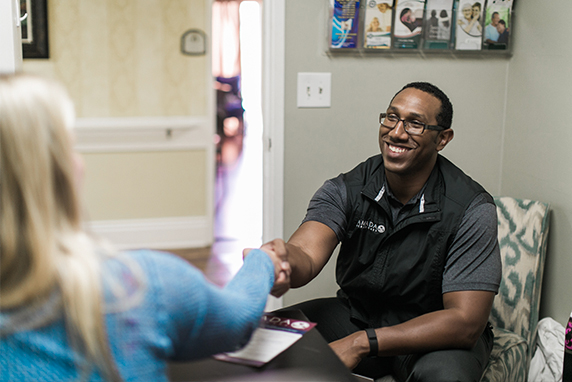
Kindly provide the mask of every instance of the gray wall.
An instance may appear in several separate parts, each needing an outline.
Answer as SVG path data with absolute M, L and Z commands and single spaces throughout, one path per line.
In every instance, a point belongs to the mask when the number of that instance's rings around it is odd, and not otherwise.
M 549 316 L 564 324 L 572 309 L 572 299 L 569 292 L 572 288 L 572 158 L 571 154 L 572 130 L 570 114 L 572 110 L 572 44 L 567 26 L 572 10 L 572 2 L 564 0 L 554 0 L 540 3 L 532 1 L 519 1 L 516 10 L 515 50 L 509 66 L 505 135 L 503 147 L 501 181 L 502 194 L 523 198 L 537 199 L 551 204 L 552 213 L 540 316 Z
M 443 153 L 493 194 L 536 199 L 551 203 L 554 209 L 553 228 L 549 244 L 549 259 L 541 315 L 553 317 L 561 322 L 566 321 L 571 307 L 564 298 L 564 286 L 572 287 L 570 279 L 565 277 L 565 269 L 571 269 L 567 252 L 572 202 L 565 191 L 572 180 L 565 176 L 569 161 L 566 149 L 568 131 L 562 124 L 567 120 L 565 104 L 570 98 L 566 84 L 571 80 L 560 78 L 555 69 L 565 70 L 565 60 L 571 55 L 560 52 L 568 43 L 564 34 L 565 17 L 572 9 L 572 3 L 562 0 L 543 3 L 544 10 L 522 1 L 516 6 L 515 55 L 511 58 L 476 56 L 435 56 L 374 54 L 370 55 L 327 54 L 327 1 L 289 0 L 286 4 L 285 143 L 284 235 L 286 240 L 299 225 L 311 196 L 324 180 L 349 170 L 368 157 L 379 152 L 377 137 L 378 128 L 377 115 L 387 107 L 392 96 L 406 83 L 417 80 L 429 81 L 443 89 L 453 101 L 455 137 Z M 296 81 L 298 72 L 332 72 L 332 94 L 331 109 L 300 109 L 296 107 Z M 320 276 L 305 287 L 291 291 L 283 297 L 285 305 L 319 296 L 332 296 L 336 291 L 333 258 Z M 554 23 L 553 17 L 562 18 L 561 23 Z M 561 33 L 556 29 L 555 25 L 562 25 Z M 551 25 L 550 29 L 540 26 Z

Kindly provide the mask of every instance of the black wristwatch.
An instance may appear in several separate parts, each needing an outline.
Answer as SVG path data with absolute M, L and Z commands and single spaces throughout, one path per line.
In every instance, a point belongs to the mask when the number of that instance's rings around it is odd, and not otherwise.
M 370 347 L 370 351 L 368 355 L 369 357 L 373 357 L 378 356 L 379 349 L 378 344 L 377 336 L 374 328 L 366 328 L 365 330 L 367 334 Z

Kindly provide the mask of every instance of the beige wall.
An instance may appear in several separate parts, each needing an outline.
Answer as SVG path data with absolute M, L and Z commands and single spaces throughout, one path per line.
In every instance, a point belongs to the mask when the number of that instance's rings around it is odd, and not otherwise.
M 205 116 L 210 113 L 208 93 L 211 89 L 208 56 L 188 56 L 180 53 L 180 38 L 185 31 L 196 28 L 208 32 L 210 11 L 205 0 L 106 0 L 102 1 L 82 0 L 48 0 L 50 58 L 46 60 L 24 60 L 24 71 L 37 73 L 55 78 L 63 82 L 68 89 L 75 103 L 77 116 L 81 118 L 95 118 Z M 208 150 L 195 149 L 184 152 L 125 152 L 85 154 L 87 176 L 85 198 L 91 220 L 130 219 L 205 215 L 207 202 L 208 178 L 204 165 L 209 159 Z
M 372 54 L 361 56 L 326 54 L 327 40 L 327 2 L 290 0 L 286 3 L 285 185 L 284 234 L 287 239 L 301 222 L 310 197 L 324 180 L 349 170 L 369 156 L 379 152 L 377 144 L 377 115 L 404 84 L 417 80 L 430 81 L 443 89 L 453 101 L 455 137 L 443 153 L 493 194 L 536 199 L 551 203 L 554 210 L 547 265 L 546 281 L 542 299 L 541 316 L 551 316 L 564 324 L 572 306 L 564 291 L 572 289 L 570 248 L 571 248 L 572 193 L 571 161 L 567 144 L 571 129 L 565 125 L 571 97 L 570 43 L 563 28 L 566 23 L 565 15 L 572 11 L 572 3 L 562 0 L 544 3 L 541 10 L 530 2 L 519 2 L 516 11 L 516 42 L 513 58 L 474 56 L 433 56 Z M 296 104 L 296 76 L 298 72 L 332 72 L 332 103 L 329 109 L 297 109 Z M 286 305 L 317 296 L 332 296 L 336 290 L 332 259 L 320 276 L 306 287 L 291 291 L 283 298 Z
M 98 1 L 84 0 L 48 0 L 48 5 L 50 56 L 49 60 L 24 60 L 24 70 L 38 72 L 57 78 L 65 84 L 75 101 L 78 117 L 122 117 L 145 116 L 202 115 L 207 112 L 206 77 L 208 62 L 206 56 L 188 56 L 180 53 L 180 38 L 186 30 L 196 28 L 206 31 L 207 24 L 205 0 L 125 0 L 121 1 L 111 0 Z
M 97 154 L 83 154 L 87 169 L 84 190 L 90 220 L 101 220 L 144 219 L 170 217 L 201 216 L 206 214 L 205 189 L 195 185 L 204 183 L 206 166 L 204 153 L 200 151 L 172 151 L 166 152 L 115 153 Z

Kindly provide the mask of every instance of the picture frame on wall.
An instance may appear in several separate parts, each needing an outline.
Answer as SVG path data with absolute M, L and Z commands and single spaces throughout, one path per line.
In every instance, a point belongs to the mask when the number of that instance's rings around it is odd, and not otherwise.
M 21 27 L 22 35 L 23 59 L 45 59 L 49 58 L 48 32 L 47 7 L 47 0 L 20 0 Z

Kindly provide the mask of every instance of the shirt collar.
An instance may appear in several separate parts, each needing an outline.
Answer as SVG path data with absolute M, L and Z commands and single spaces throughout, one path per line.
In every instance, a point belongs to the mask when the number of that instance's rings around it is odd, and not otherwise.
M 422 213 L 427 212 L 427 204 L 439 205 L 440 197 L 443 192 L 442 184 L 439 169 L 440 157 L 438 157 L 437 161 L 427 181 L 419 192 L 404 205 L 412 205 L 419 204 L 419 212 Z M 393 194 L 387 183 L 385 175 L 384 166 L 378 167 L 375 175 L 367 182 L 362 190 L 362 193 L 375 201 L 379 204 L 383 199 L 389 197 L 394 200 L 398 200 Z

